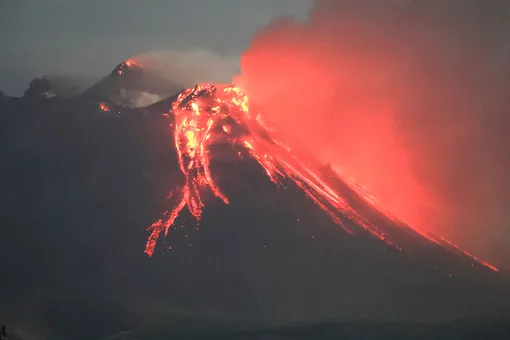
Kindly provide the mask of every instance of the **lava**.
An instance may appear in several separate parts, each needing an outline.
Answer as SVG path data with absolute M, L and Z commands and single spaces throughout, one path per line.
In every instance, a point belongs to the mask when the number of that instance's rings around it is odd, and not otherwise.
M 105 103 L 104 102 L 100 102 L 99 105 L 99 109 L 104 112 L 109 112 L 110 110 L 109 106 Z
M 124 62 L 127 67 L 130 67 L 137 66 L 141 67 L 142 66 L 133 60 L 129 59 Z
M 443 237 L 440 237 L 438 241 L 451 248 L 458 253 L 466 256 L 477 262 L 490 269 L 494 271 L 499 271 L 499 269 L 493 265 L 485 261 L 480 259 L 472 254 L 462 250 L 461 248 L 449 241 Z
M 128 59 L 120 64 L 117 68 L 117 74 L 119 75 L 123 75 L 126 69 L 128 69 L 136 67 L 140 68 L 143 66 L 131 59 Z
M 153 223 L 149 228 L 151 234 L 147 242 L 145 251 L 150 257 L 154 252 L 157 240 L 163 231 L 166 235 L 181 211 L 186 207 L 196 220 L 200 220 L 204 203 L 202 196 L 203 190 L 208 190 L 228 205 L 229 199 L 223 194 L 211 175 L 209 149 L 218 134 L 230 135 L 233 127 L 226 122 L 231 120 L 247 129 L 248 133 L 240 136 L 230 136 L 229 141 L 245 148 L 251 157 L 259 163 L 271 181 L 278 185 L 283 185 L 283 179 L 290 179 L 305 192 L 307 196 L 331 217 L 333 221 L 339 225 L 348 233 L 354 233 L 344 223 L 345 216 L 354 221 L 366 231 L 389 244 L 394 244 L 387 235 L 349 206 L 347 202 L 322 180 L 318 174 L 297 159 L 290 149 L 284 143 L 275 141 L 272 129 L 265 126 L 260 115 L 253 115 L 249 109 L 247 96 L 234 86 L 219 87 L 212 85 L 200 85 L 181 93 L 173 105 L 172 110 L 173 115 L 167 114 L 166 118 L 173 119 L 174 141 L 180 169 L 186 179 L 184 185 L 169 195 L 178 201 L 173 209 L 164 213 L 162 218 Z
M 229 199 L 221 190 L 213 178 L 210 168 L 210 147 L 214 142 L 225 138 L 232 144 L 244 149 L 264 170 L 269 179 L 278 186 L 284 186 L 284 180 L 291 180 L 320 208 L 330 216 L 332 220 L 350 234 L 356 232 L 346 225 L 346 219 L 353 221 L 355 225 L 388 244 L 402 250 L 388 235 L 354 209 L 321 175 L 318 171 L 301 161 L 289 147 L 275 137 L 274 130 L 264 124 L 261 115 L 250 111 L 248 98 L 235 86 L 198 85 L 181 93 L 173 104 L 171 112 L 164 115 L 170 121 L 180 170 L 184 176 L 184 184 L 169 194 L 169 198 L 176 201 L 174 208 L 163 213 L 162 217 L 153 223 L 148 229 L 151 233 L 147 241 L 145 253 L 152 256 L 161 233 L 167 234 L 181 212 L 186 208 L 196 220 L 200 220 L 205 203 L 202 194 L 208 191 L 225 204 L 229 204 Z M 382 212 L 373 197 L 354 182 L 342 178 L 349 187 L 372 206 Z M 243 127 L 243 133 L 233 134 L 235 125 Z M 439 244 L 437 240 L 419 233 L 433 242 Z M 483 264 L 485 263 L 471 256 L 474 259 Z
M 381 208 L 375 197 L 353 180 L 344 178 L 346 184 L 360 197 L 385 216 L 394 222 L 412 230 L 430 242 L 443 247 L 448 248 L 456 253 L 467 257 L 491 270 L 498 272 L 499 270 L 497 267 L 481 259 L 470 253 L 463 250 L 458 246 L 452 242 L 441 236 L 436 236 L 430 233 L 424 233 L 408 224 L 404 224 L 401 220 Z

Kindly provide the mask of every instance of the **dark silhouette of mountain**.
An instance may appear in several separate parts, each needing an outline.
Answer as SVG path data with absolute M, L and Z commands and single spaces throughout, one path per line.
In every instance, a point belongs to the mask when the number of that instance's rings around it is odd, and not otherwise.
M 96 339 L 127 330 L 151 330 L 147 338 L 178 338 L 173 332 L 200 331 L 201 324 L 228 325 L 216 333 L 223 339 L 271 339 L 326 339 L 328 334 L 390 337 L 399 332 L 422 332 L 418 322 L 444 335 L 436 323 L 456 319 L 467 319 L 509 317 L 508 278 L 451 249 L 428 241 L 420 235 L 380 214 L 364 202 L 325 167 L 321 171 L 344 197 L 396 239 L 403 250 L 392 247 L 368 234 L 349 235 L 340 228 L 290 180 L 281 188 L 271 182 L 257 162 L 248 158 L 233 163 L 228 157 L 213 158 L 212 173 L 231 202 L 228 206 L 210 196 L 198 227 L 189 214 L 183 213 L 176 221 L 177 226 L 157 248 L 154 257 L 148 258 L 143 251 L 148 232 L 144 229 L 169 205 L 164 198 L 182 180 L 167 119 L 160 114 L 170 111 L 173 97 L 143 109 L 116 107 L 108 113 L 100 109 L 101 91 L 94 90 L 81 97 L 38 100 L 9 98 L 0 101 L 0 223 L 5 241 L 0 248 L 0 265 L 10 277 L 0 281 L 0 317 L 19 334 L 37 334 L 55 338 Z M 254 335 L 229 328 L 235 322 L 260 325 Z M 238 152 L 225 143 L 212 152 Z M 277 326 L 302 321 L 306 326 L 282 329 Z M 343 322 L 321 326 L 309 325 L 328 321 Z M 470 327 L 460 325 L 460 334 Z M 492 328 L 482 326 L 487 335 Z
M 32 99 L 42 98 L 46 99 L 58 96 L 59 97 L 69 98 L 78 96 L 88 88 L 94 81 L 83 76 L 48 75 L 36 78 L 31 81 L 28 88 L 24 91 L 24 97 Z M 7 95 L 0 90 L 0 99 L 8 97 Z
M 99 101 L 111 102 L 128 107 L 138 107 L 150 105 L 159 100 L 182 90 L 182 86 L 172 82 L 172 80 L 156 74 L 146 69 L 141 65 L 132 60 L 127 60 L 118 65 L 109 75 L 94 85 L 83 92 L 83 96 L 88 99 Z
M 79 95 L 92 86 L 97 83 L 97 79 L 80 75 L 72 75 L 74 74 L 66 75 L 53 74 L 44 76 L 42 78 L 47 80 L 51 85 L 51 89 L 57 96 L 69 98 L 74 97 Z
M 42 78 L 36 78 L 30 82 L 29 88 L 24 92 L 24 97 L 31 99 L 50 98 L 55 97 L 55 93 L 52 90 L 51 84 L 48 79 Z
M 402 322 L 388 323 L 366 322 L 342 322 L 332 323 L 298 324 L 275 327 L 264 327 L 232 325 L 217 325 L 205 324 L 195 321 L 186 327 L 173 328 L 169 327 L 165 330 L 154 331 L 150 329 L 127 331 L 105 338 L 109 340 L 140 339 L 167 339 L 178 340 L 183 339 L 220 340 L 318 340 L 341 339 L 349 340 L 368 339 L 391 339 L 402 340 L 413 339 L 426 340 L 507 339 L 510 335 L 510 323 L 506 320 L 484 320 L 467 320 L 438 323 L 422 323 Z

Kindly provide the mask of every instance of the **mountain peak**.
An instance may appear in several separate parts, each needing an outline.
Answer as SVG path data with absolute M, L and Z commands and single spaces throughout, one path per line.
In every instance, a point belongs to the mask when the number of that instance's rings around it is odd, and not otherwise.
M 141 64 L 132 59 L 127 59 L 129 60 L 122 61 L 112 72 L 112 74 L 116 74 L 120 76 L 124 74 L 129 71 L 138 71 L 143 70 L 143 68 Z
M 144 107 L 155 103 L 182 90 L 182 87 L 168 79 L 146 69 L 138 62 L 132 59 L 129 59 L 122 62 L 116 67 L 112 71 L 109 75 L 85 91 L 82 96 L 96 101 L 111 102 L 117 105 L 129 107 Z

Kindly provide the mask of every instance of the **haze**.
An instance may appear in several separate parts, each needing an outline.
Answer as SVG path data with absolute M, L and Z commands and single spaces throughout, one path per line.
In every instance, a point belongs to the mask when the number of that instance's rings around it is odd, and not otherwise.
M 228 63 L 233 59 L 231 68 L 237 68 L 239 55 L 248 45 L 254 33 L 275 17 L 283 15 L 303 17 L 310 5 L 308 0 L 282 0 L 274 1 L 222 0 L 210 1 L 202 0 L 174 1 L 156 0 L 143 2 L 131 0 L 98 1 L 73 1 L 53 0 L 43 1 L 0 1 L 0 89 L 12 95 L 21 95 L 32 78 L 50 74 L 75 74 L 98 78 L 110 72 L 119 62 L 132 56 L 156 50 L 169 50 L 180 55 L 185 55 L 189 52 L 195 60 L 198 53 L 207 63 L 212 64 L 207 58 L 213 55 L 212 62 L 226 58 Z

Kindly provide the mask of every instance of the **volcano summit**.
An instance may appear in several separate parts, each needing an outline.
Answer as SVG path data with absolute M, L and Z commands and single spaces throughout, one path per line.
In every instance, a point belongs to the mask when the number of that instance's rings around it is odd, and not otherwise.
M 162 76 L 148 70 L 141 64 L 133 60 L 126 60 L 119 64 L 111 73 L 96 84 L 80 94 L 85 98 L 92 100 L 110 102 L 119 105 L 130 107 L 142 107 L 150 105 L 183 89 L 183 87 Z

